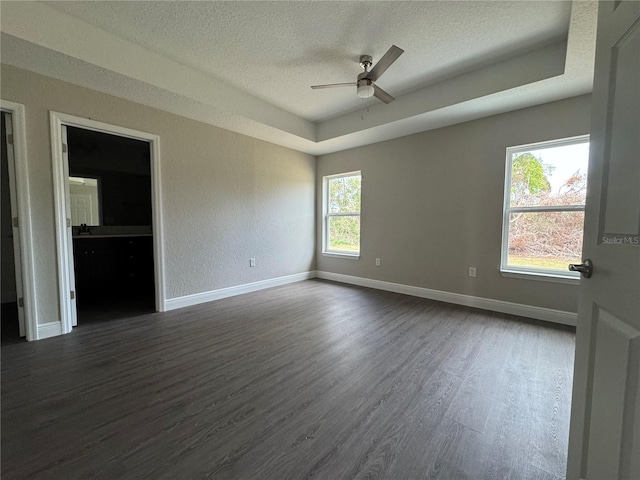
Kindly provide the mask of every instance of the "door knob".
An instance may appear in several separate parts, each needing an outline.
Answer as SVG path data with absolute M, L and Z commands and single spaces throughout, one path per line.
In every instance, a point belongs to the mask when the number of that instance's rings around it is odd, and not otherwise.
M 580 272 L 584 278 L 591 278 L 593 271 L 593 262 L 589 259 L 585 259 L 582 264 L 569 264 L 569 270 L 572 271 Z

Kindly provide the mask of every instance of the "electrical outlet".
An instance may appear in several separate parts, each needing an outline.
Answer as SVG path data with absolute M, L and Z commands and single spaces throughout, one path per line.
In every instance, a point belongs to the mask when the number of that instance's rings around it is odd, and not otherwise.
M 376 258 L 375 260 L 375 264 L 378 268 L 381 264 L 381 262 L 380 258 Z
M 255 267 L 256 265 L 256 259 L 254 258 L 250 258 L 250 267 Z
M 469 267 L 469 277 L 476 277 L 476 268 L 474 267 Z

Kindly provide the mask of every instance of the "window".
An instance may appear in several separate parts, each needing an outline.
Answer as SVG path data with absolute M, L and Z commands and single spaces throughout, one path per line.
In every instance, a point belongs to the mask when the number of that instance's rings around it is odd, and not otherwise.
M 357 171 L 343 174 L 324 177 L 324 219 L 323 232 L 324 236 L 323 253 L 344 256 L 358 257 L 360 249 L 360 218 L 361 196 L 361 172 Z
M 568 263 L 581 263 L 581 258 L 589 149 L 589 136 L 583 136 L 562 140 L 508 148 L 504 200 L 501 272 L 528 274 L 552 277 L 578 278 L 579 273 L 568 271 Z

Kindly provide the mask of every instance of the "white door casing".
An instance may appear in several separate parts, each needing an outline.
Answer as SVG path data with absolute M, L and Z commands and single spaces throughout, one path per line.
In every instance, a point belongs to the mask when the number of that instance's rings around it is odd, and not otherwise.
M 74 301 L 69 296 L 70 289 L 75 290 L 75 277 L 73 271 L 73 254 L 71 228 L 67 226 L 67 219 L 70 219 L 70 210 L 68 172 L 68 159 L 63 147 L 63 137 L 66 145 L 66 126 L 72 126 L 145 141 L 149 142 L 151 162 L 152 196 L 152 221 L 154 260 L 156 310 L 160 312 L 165 311 L 164 255 L 162 208 L 160 144 L 160 139 L 157 135 L 58 112 L 50 111 L 50 125 L 53 168 L 54 198 L 56 225 L 56 236 L 58 283 L 60 305 L 61 333 L 70 333 L 77 320 Z
M 30 341 L 38 339 L 38 315 L 36 297 L 36 278 L 35 274 L 31 208 L 30 203 L 30 191 L 27 152 L 25 110 L 24 105 L 0 98 L 0 106 L 3 111 L 10 112 L 12 117 L 14 170 L 15 179 L 14 190 L 17 202 L 18 224 L 17 233 L 14 227 L 14 239 L 18 239 L 20 246 L 23 305 L 26 338 Z
M 640 479 L 640 171 L 640 1 L 600 2 L 599 7 L 591 134 L 591 145 L 583 253 L 583 258 L 593 261 L 593 276 L 581 279 L 576 338 L 576 350 L 567 479 Z
M 73 244 L 73 238 L 72 205 L 70 199 L 69 184 L 68 180 L 69 176 L 69 170 L 67 129 L 65 125 L 61 125 L 61 131 L 62 153 L 62 173 L 64 180 L 64 188 L 66 224 L 65 234 L 66 236 L 66 246 L 69 266 L 68 269 L 68 282 L 69 308 L 68 313 L 72 326 L 77 326 L 77 309 L 74 267 Z

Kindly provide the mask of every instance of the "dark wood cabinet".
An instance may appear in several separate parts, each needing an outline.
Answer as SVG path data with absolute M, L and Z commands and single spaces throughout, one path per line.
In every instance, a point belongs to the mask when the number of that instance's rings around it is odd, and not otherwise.
M 75 268 L 76 290 L 79 300 L 83 297 L 101 297 L 107 295 L 134 296 L 153 292 L 154 286 L 153 241 L 151 236 L 133 236 L 129 237 L 85 237 L 73 239 Z

